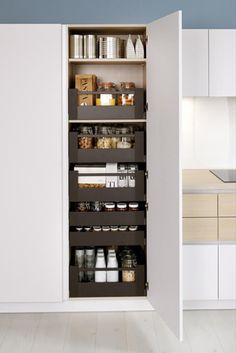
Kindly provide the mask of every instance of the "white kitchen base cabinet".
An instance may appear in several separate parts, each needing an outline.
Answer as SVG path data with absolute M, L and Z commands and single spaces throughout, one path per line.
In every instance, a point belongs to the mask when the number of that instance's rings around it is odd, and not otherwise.
M 182 33 L 183 35 L 183 97 L 202 96 L 208 96 L 208 29 L 184 29 Z
M 220 30 L 209 30 L 209 95 L 214 97 L 227 96 L 236 96 L 236 29 L 228 30 Z
M 219 299 L 222 300 L 236 300 L 236 245 L 234 244 L 225 244 L 219 246 Z
M 218 245 L 197 245 L 183 245 L 183 296 L 184 300 L 188 301 L 195 300 L 218 300 L 218 269 L 217 265 L 218 261 Z

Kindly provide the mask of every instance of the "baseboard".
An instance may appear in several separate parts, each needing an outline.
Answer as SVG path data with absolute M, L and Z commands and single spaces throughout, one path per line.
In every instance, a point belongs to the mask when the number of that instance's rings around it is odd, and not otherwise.
M 0 313 L 17 313 L 40 312 L 101 312 L 124 311 L 150 311 L 154 310 L 147 298 L 121 298 L 117 299 L 115 298 L 87 299 L 78 299 L 73 299 L 59 303 L 0 303 Z
M 236 300 L 206 300 L 200 301 L 196 300 L 194 301 L 184 301 L 183 306 L 184 310 L 219 310 L 236 309 Z

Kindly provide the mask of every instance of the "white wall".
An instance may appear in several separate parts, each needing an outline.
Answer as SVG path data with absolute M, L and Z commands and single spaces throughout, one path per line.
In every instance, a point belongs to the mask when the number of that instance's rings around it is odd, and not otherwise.
M 236 168 L 236 98 L 209 98 L 211 97 L 201 98 L 198 97 L 194 98 L 183 98 L 183 105 L 183 169 L 194 169 L 225 168 Z

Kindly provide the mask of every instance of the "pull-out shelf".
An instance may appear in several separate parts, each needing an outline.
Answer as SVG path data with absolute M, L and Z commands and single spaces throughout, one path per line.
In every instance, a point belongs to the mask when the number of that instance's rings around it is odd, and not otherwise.
M 70 246 L 94 246 L 95 244 L 99 244 L 99 246 L 123 246 L 127 245 L 128 246 L 137 245 L 144 246 L 145 240 L 145 231 L 115 231 L 103 232 L 105 231 L 97 232 L 92 231 L 90 232 L 77 232 L 70 232 L 69 237 Z
M 70 280 L 70 297 L 113 297 L 144 296 L 146 295 L 145 280 L 145 265 L 136 265 L 135 272 L 136 282 L 117 282 L 113 283 L 109 282 L 100 283 L 90 282 L 78 282 L 79 274 L 79 268 L 76 266 L 70 266 L 70 274 L 69 272 Z
M 69 179 L 70 181 L 69 192 L 70 202 L 97 200 L 95 201 L 145 201 L 145 184 L 144 177 L 145 179 L 144 171 L 139 171 L 135 172 L 135 187 L 115 188 L 80 188 L 78 184 L 78 172 L 70 171 Z M 109 176 L 109 174 L 106 175 Z
M 70 226 L 75 226 L 82 225 L 80 226 L 103 225 L 145 225 L 145 211 L 129 211 L 121 212 L 123 211 L 108 212 L 104 211 L 98 212 L 75 212 L 71 211 L 69 215 Z
M 135 131 L 135 143 L 133 148 L 127 149 L 78 149 L 78 136 L 77 132 L 69 132 L 69 159 L 70 163 L 110 163 L 114 162 L 135 163 L 145 163 L 145 154 L 144 131 Z

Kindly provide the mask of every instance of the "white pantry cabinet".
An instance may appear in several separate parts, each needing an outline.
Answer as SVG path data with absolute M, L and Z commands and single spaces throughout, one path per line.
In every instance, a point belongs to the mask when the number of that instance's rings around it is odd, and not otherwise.
M 137 82 L 146 90 L 148 106 L 147 119 L 140 123 L 144 125 L 147 136 L 147 150 L 145 162 L 148 170 L 147 191 L 148 210 L 145 219 L 145 233 L 147 237 L 145 267 L 145 274 L 149 287 L 147 298 L 152 305 L 161 315 L 163 319 L 178 337 L 182 338 L 182 274 L 181 189 L 180 128 L 182 80 L 182 50 L 181 13 L 177 12 L 140 28 L 145 29 L 148 39 L 146 60 L 140 61 L 122 59 L 112 62 L 95 60 L 78 62 L 78 69 L 75 62 L 68 60 L 68 29 L 85 29 L 85 33 L 92 33 L 93 29 L 106 33 L 108 27 L 112 33 L 126 33 L 128 27 L 132 32 L 134 25 L 97 25 L 91 26 L 29 25 L 0 25 L 1 56 L 0 63 L 0 98 L 4 97 L 0 105 L 2 119 L 0 132 L 1 136 L 1 158 L 4 168 L 1 174 L 1 193 L 0 208 L 1 214 L 0 279 L 1 283 L 0 302 L 9 304 L 0 304 L 0 309 L 13 311 L 11 305 L 19 311 L 56 310 L 75 310 L 79 307 L 85 310 L 111 308 L 113 300 L 116 306 L 117 299 L 106 298 L 84 300 L 87 298 L 69 300 L 69 264 L 68 177 L 68 124 L 68 107 L 67 96 L 69 87 L 68 82 L 77 72 L 84 73 L 93 69 L 98 76 L 104 73 L 104 80 L 111 80 L 115 65 L 116 81 L 127 80 L 137 73 Z M 134 308 L 133 302 L 136 298 L 130 298 L 130 308 Z M 60 304 L 50 306 L 51 301 Z M 125 80 L 121 75 L 124 68 Z M 125 283 L 121 283 L 121 287 L 126 288 Z M 37 304 L 46 303 L 45 307 Z
M 0 302 L 28 302 L 57 302 L 62 300 L 62 160 L 61 127 L 62 123 L 61 96 L 61 25 L 0 25 L 0 114 L 1 118 L 0 129 L 0 158 L 2 166 L 0 176 L 0 213 L 1 217 L 0 230 Z
M 183 33 L 183 59 L 182 63 L 183 67 L 183 97 L 200 96 L 208 96 L 208 29 L 184 29 L 182 33 Z
M 236 29 L 228 30 L 220 30 L 209 30 L 209 96 L 236 96 Z
M 221 244 L 223 245 L 219 245 L 219 299 L 222 300 L 236 300 L 236 245 L 234 244 Z
M 183 300 L 217 300 L 218 298 L 218 245 L 187 245 L 187 244 L 183 246 Z

